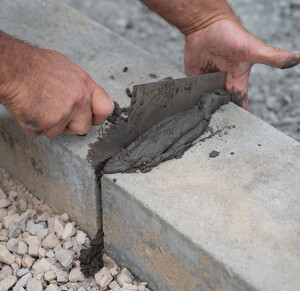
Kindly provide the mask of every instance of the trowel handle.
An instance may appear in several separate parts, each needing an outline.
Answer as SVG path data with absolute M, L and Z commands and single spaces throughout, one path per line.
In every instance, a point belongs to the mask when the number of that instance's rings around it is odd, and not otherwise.
M 13 119 L 14 117 L 12 113 L 2 104 L 0 104 L 0 120 L 3 119 Z

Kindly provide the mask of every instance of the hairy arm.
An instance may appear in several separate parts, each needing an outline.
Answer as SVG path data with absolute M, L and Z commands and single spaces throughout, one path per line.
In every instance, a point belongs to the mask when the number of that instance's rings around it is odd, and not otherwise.
M 72 134 L 86 134 L 90 129 L 92 124 L 96 125 L 102 122 L 112 111 L 114 106 L 109 97 L 101 87 L 97 85 L 85 71 L 61 54 L 55 51 L 37 48 L 14 38 L 0 31 L 0 102 L 4 104 L 12 113 L 21 129 L 31 136 L 36 136 L 42 134 L 50 138 L 54 138 L 64 132 Z
M 141 0 L 145 5 L 158 14 L 171 24 L 175 26 L 185 35 L 187 35 L 194 32 L 207 27 L 216 22 L 221 20 L 228 19 L 238 22 L 238 20 L 228 3 L 224 0 Z

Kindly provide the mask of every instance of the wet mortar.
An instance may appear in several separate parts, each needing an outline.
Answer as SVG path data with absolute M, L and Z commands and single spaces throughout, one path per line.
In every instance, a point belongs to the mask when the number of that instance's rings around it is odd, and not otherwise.
M 121 118 L 128 113 L 128 108 L 121 108 L 115 102 L 115 109 L 112 115 L 109 117 L 104 130 L 96 143 L 90 145 L 88 158 L 95 170 L 98 184 L 101 191 L 101 178 L 103 174 L 122 173 L 131 173 L 136 171 L 147 172 L 162 162 L 175 158 L 181 158 L 186 151 L 193 146 L 195 142 L 204 132 L 207 128 L 212 115 L 217 110 L 223 105 L 229 103 L 230 96 L 225 90 L 214 90 L 213 92 L 204 94 L 199 98 L 199 102 L 191 109 L 179 112 L 167 117 L 138 137 L 133 142 L 131 136 L 127 132 L 127 119 Z M 96 236 L 91 242 L 91 247 L 82 251 L 79 258 L 81 270 L 86 276 L 91 276 L 103 267 L 103 262 L 102 258 L 104 250 L 103 245 L 103 233 L 101 228 Z

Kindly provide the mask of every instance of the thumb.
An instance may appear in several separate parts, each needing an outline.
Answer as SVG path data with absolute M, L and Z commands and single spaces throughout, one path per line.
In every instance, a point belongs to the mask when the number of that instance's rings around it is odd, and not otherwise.
M 285 69 L 293 67 L 299 64 L 300 62 L 300 51 L 293 52 L 289 52 L 281 49 L 265 45 L 258 50 L 255 57 L 253 61 L 256 63 L 259 63 L 278 68 Z
M 108 95 L 103 88 L 102 88 L 96 84 L 95 85 L 92 92 L 91 103 L 92 114 L 93 114 L 92 120 L 92 124 L 95 125 L 101 124 L 113 111 L 114 109 L 114 104 Z

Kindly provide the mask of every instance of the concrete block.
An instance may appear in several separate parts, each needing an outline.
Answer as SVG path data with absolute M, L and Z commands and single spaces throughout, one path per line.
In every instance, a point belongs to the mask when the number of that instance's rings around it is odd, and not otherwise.
M 247 112 L 230 103 L 218 111 L 212 118 L 209 131 L 181 159 L 165 162 L 148 173 L 121 174 L 107 175 L 102 178 L 103 217 L 106 252 L 143 279 L 147 279 L 153 290 L 291 290 L 298 290 L 300 282 L 300 223 L 300 144 Z M 219 156 L 212 158 L 208 157 L 212 151 L 219 151 Z
M 153 81 L 149 74 L 156 74 L 160 79 L 168 76 L 179 77 L 184 75 L 168 65 L 158 61 L 141 49 L 111 32 L 106 28 L 82 14 L 73 8 L 54 0 L 44 1 L 39 0 L 25 1 L 19 0 L 15 1 L 3 0 L 0 4 L 0 24 L 1 30 L 41 47 L 57 50 L 88 71 L 92 78 L 107 91 L 110 96 L 122 106 L 127 106 L 131 103 L 124 90 L 133 84 Z M 98 163 L 89 159 L 89 151 L 93 144 L 102 137 L 105 130 L 102 126 L 94 127 L 88 135 L 83 137 L 64 135 L 52 142 L 43 137 L 31 138 L 22 133 L 12 121 L 0 120 L 0 166 L 6 169 L 12 176 L 20 181 L 30 190 L 49 204 L 53 209 L 59 213 L 67 212 L 76 223 L 93 237 L 101 223 L 101 203 L 97 184 L 95 178 L 92 162 Z M 124 66 L 128 66 L 128 72 L 123 72 Z

